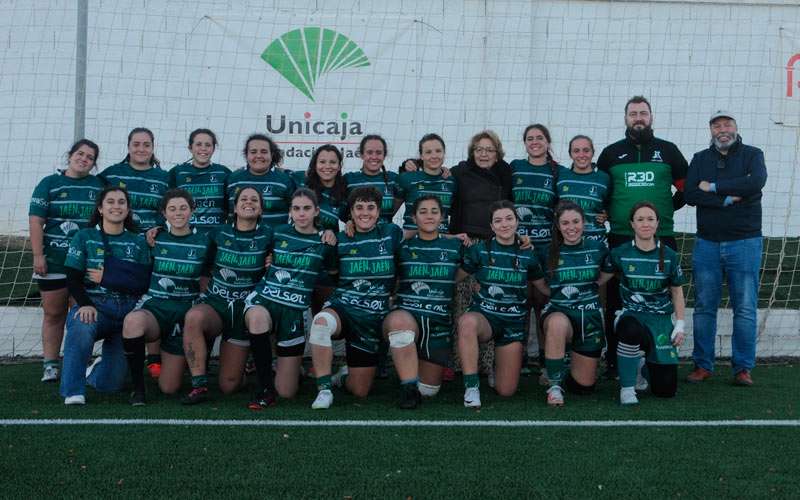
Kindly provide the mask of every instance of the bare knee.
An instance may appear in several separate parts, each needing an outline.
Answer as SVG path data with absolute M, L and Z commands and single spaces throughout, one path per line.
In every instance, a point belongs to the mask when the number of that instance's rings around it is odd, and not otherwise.
M 219 382 L 218 381 L 220 391 L 225 395 L 229 395 L 234 393 L 238 390 L 241 385 L 241 378 L 233 377 L 220 377 Z
M 180 388 L 180 382 L 175 382 L 167 381 L 163 378 L 159 378 L 159 383 L 158 381 L 159 388 L 161 392 L 168 395 L 172 395 L 178 392 Z

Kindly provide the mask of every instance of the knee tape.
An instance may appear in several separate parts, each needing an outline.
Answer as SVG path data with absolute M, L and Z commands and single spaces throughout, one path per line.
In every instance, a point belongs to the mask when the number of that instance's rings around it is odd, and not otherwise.
M 402 348 L 413 344 L 415 340 L 415 333 L 410 330 L 398 330 L 389 332 L 388 336 L 390 348 Z
M 319 312 L 312 322 L 309 333 L 309 344 L 325 347 L 332 347 L 332 341 L 331 339 L 336 329 L 337 324 L 336 319 L 333 315 L 327 312 Z M 325 324 L 319 324 L 315 321 L 318 319 L 325 319 Z
M 421 382 L 418 382 L 418 389 L 422 397 L 433 397 L 437 395 L 442 385 L 431 385 L 425 384 Z

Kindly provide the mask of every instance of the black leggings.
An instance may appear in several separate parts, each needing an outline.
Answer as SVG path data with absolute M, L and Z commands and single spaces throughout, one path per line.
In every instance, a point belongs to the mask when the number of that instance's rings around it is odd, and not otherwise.
M 658 364 L 647 361 L 647 365 L 651 392 L 656 396 L 668 398 L 675 396 L 677 389 L 677 364 Z M 623 316 L 616 325 L 616 334 L 619 342 L 631 345 L 638 345 L 646 353 L 650 353 L 654 347 L 650 331 L 637 320 L 630 316 Z

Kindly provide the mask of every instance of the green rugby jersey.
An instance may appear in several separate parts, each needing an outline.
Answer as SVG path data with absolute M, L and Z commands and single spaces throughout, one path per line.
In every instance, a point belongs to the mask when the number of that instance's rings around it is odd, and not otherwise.
M 319 233 L 304 234 L 297 231 L 293 225 L 286 224 L 276 227 L 274 234 L 272 263 L 263 279 L 256 288 L 256 292 L 264 298 L 290 308 L 305 310 L 310 306 L 310 299 L 315 285 L 322 271 L 335 268 L 334 255 L 335 251 L 334 247 L 321 243 Z
M 297 187 L 305 186 L 306 182 L 306 170 L 296 170 L 292 171 L 288 170 L 283 170 L 289 173 L 294 182 Z
M 416 230 L 417 226 L 413 220 L 413 205 L 418 198 L 427 195 L 434 195 L 441 201 L 443 210 L 439 231 L 447 234 L 449 223 L 449 212 L 457 189 L 455 179 L 451 176 L 445 179 L 440 175 L 431 175 L 420 169 L 414 172 L 407 172 L 399 175 L 398 188 L 399 195 L 405 200 L 405 208 L 403 220 L 403 229 Z
M 530 236 L 533 245 L 547 245 L 551 239 L 553 209 L 556 203 L 555 180 L 553 176 L 551 165 L 535 166 L 531 164 L 526 160 L 513 160 L 510 165 L 512 170 L 512 194 L 519 220 L 518 234 Z M 565 169 L 558 164 L 556 168 L 560 175 Z
M 403 240 L 403 236 L 401 228 L 393 223 L 385 224 L 379 223 L 375 228 L 366 233 L 356 232 L 352 238 L 341 232 L 337 235 L 337 254 L 339 273 L 339 282 L 331 298 L 331 302 L 339 303 L 355 313 L 381 317 L 388 312 L 388 303 L 395 284 L 395 255 Z
M 192 215 L 190 223 L 201 231 L 205 231 L 226 223 L 227 210 L 226 195 L 226 187 L 231 171 L 225 166 L 214 163 L 204 168 L 197 168 L 191 162 L 175 165 L 169 172 L 171 186 L 184 189 L 190 193 L 194 199 L 196 207 Z
M 103 269 L 106 254 L 101 231 L 96 228 L 87 228 L 79 231 L 72 239 L 64 265 L 80 271 L 85 271 L 89 269 Z M 124 230 L 120 235 L 106 235 L 112 256 L 122 260 L 146 265 L 150 263 L 150 250 L 143 236 Z M 87 275 L 84 275 L 84 284 L 87 292 L 90 296 L 119 295 L 120 293 L 105 288 L 89 280 Z
M 680 265 L 680 259 L 676 252 L 664 245 L 664 254 L 663 271 L 658 271 L 659 257 L 659 247 L 647 252 L 640 250 L 633 241 L 612 249 L 611 254 L 611 262 L 615 270 L 621 274 L 620 281 L 620 293 L 624 309 L 629 311 L 659 314 L 672 314 L 673 310 L 670 288 L 685 284 L 686 280 Z
M 502 245 L 494 238 L 488 241 L 480 241 L 465 250 L 463 270 L 474 275 L 480 286 L 475 302 L 483 312 L 505 318 L 523 320 L 526 313 L 527 289 L 527 281 L 534 281 L 543 277 L 541 266 L 531 249 L 522 250 L 516 242 L 510 245 Z
M 551 276 L 549 270 L 545 269 L 546 277 L 551 290 L 550 303 L 554 306 L 564 309 L 583 310 L 600 309 L 597 281 L 601 272 L 611 273 L 613 272 L 606 245 L 602 242 L 583 237 L 581 242 L 575 245 L 561 245 L 556 269 Z
M 339 223 L 342 218 L 342 211 L 346 209 L 346 198 L 336 202 L 332 196 L 332 188 L 323 188 L 320 199 L 318 199 L 319 207 L 320 211 L 318 229 L 331 230 L 335 232 L 339 232 Z M 305 183 L 306 181 L 305 174 L 300 180 L 295 174 L 299 172 L 293 172 L 293 177 L 298 182 L 297 187 L 307 187 Z
M 191 234 L 184 236 L 177 236 L 165 231 L 160 232 L 156 238 L 155 247 L 150 250 L 153 257 L 153 269 L 149 288 L 147 295 L 157 298 L 184 301 L 191 301 L 197 298 L 199 294 L 199 279 L 207 270 L 210 244 L 209 237 L 205 232 L 193 230 Z
M 608 203 L 610 179 L 607 173 L 597 170 L 585 174 L 577 173 L 571 169 L 562 169 L 557 182 L 557 192 L 559 200 L 568 200 L 574 202 L 584 210 L 586 217 L 586 222 L 583 235 L 596 238 L 605 236 L 606 232 L 605 226 L 597 224 L 595 220 L 597 215 L 606 209 Z
M 424 240 L 417 236 L 403 242 L 397 254 L 399 285 L 397 296 L 397 306 L 417 314 L 435 316 L 447 322 L 451 321 L 450 306 L 453 299 L 455 276 L 462 263 L 464 250 L 461 241 L 456 238 L 446 238 L 441 236 L 433 240 Z
M 139 231 L 143 232 L 152 227 L 163 225 L 164 221 L 159 209 L 160 203 L 164 193 L 169 189 L 170 177 L 169 173 L 158 166 L 153 166 L 145 170 L 137 170 L 125 161 L 107 168 L 97 176 L 107 184 L 125 188 L 129 194 L 134 221 Z
M 273 228 L 287 223 L 291 197 L 296 188 L 292 175 L 288 172 L 272 168 L 262 175 L 254 174 L 250 169 L 245 167 L 232 173 L 229 178 L 227 192 L 229 210 L 233 213 L 235 197 L 244 188 L 251 187 L 261 192 L 263 200 L 261 223 Z
M 49 175 L 39 182 L 33 192 L 29 208 L 29 216 L 36 216 L 45 219 L 43 245 L 49 274 L 66 273 L 63 266 L 71 240 L 78 231 L 85 227 L 94 209 L 97 197 L 104 187 L 102 181 L 93 175 L 88 175 L 82 178 L 72 178 L 62 173 Z
M 272 246 L 273 232 L 269 226 L 261 225 L 250 231 L 239 231 L 232 225 L 218 227 L 216 231 L 209 233 L 209 237 L 212 243 L 213 268 L 207 293 L 228 301 L 237 300 L 244 300 L 263 276 L 265 268 L 265 259 Z
M 360 171 L 355 172 L 349 172 L 344 175 L 345 180 L 347 184 L 347 192 L 348 196 L 354 189 L 361 187 L 372 187 L 378 190 L 382 195 L 382 201 L 380 213 L 380 222 L 387 223 L 391 223 L 395 212 L 394 207 L 395 198 L 399 198 L 399 177 L 397 173 L 393 172 L 382 172 L 375 175 L 368 175 Z

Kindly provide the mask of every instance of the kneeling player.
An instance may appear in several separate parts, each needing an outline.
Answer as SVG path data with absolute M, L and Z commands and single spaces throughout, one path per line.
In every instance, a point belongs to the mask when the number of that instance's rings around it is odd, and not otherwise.
M 684 341 L 684 317 L 685 303 L 681 286 L 685 281 L 681 269 L 678 255 L 655 237 L 659 220 L 655 206 L 648 202 L 639 202 L 631 209 L 630 222 L 634 232 L 634 239 L 630 244 L 617 247 L 610 253 L 613 267 L 620 275 L 620 289 L 623 307 L 615 323 L 615 331 L 619 340 L 617 355 L 620 384 L 620 403 L 626 405 L 638 403 L 636 389 L 645 390 L 649 383 L 652 394 L 661 397 L 673 397 L 677 389 L 678 348 Z M 639 369 L 643 362 L 640 358 L 640 350 L 645 350 L 648 377 L 637 384 Z M 671 316 L 674 310 L 676 318 L 674 325 Z
M 343 368 L 339 381 L 354 395 L 364 398 L 369 392 L 375 375 L 383 320 L 388 311 L 388 304 L 395 280 L 395 254 L 402 241 L 402 230 L 392 223 L 378 224 L 382 197 L 375 188 L 356 188 L 348 197 L 348 204 L 356 233 L 351 238 L 341 231 L 338 236 L 337 255 L 339 274 L 339 283 L 326 307 L 314 317 L 310 330 L 313 365 L 317 379 L 318 395 L 312 405 L 314 409 L 329 408 L 333 401 L 333 394 L 331 390 L 332 339 L 343 337 L 346 341 L 347 367 Z
M 443 212 L 441 201 L 435 195 L 425 195 L 416 199 L 412 213 L 416 234 L 410 239 L 403 242 L 398 253 L 399 289 L 397 293 L 397 308 L 384 319 L 383 328 L 384 335 L 390 346 L 395 367 L 401 382 L 399 406 L 408 410 L 417 406 L 421 395 L 431 397 L 438 393 L 442 382 L 442 373 L 451 352 L 452 336 L 452 321 L 450 310 L 456 278 L 464 278 L 467 274 L 459 268 L 464 257 L 461 240 L 440 235 L 438 229 L 442 222 Z
M 194 209 L 194 201 L 189 193 L 181 189 L 174 189 L 166 192 L 161 202 L 161 210 L 169 226 L 169 231 L 159 233 L 151 250 L 153 265 L 149 290 L 141 299 L 134 310 L 126 316 L 123 325 L 123 344 L 134 388 L 129 402 L 135 406 L 145 405 L 145 390 L 143 372 L 145 357 L 145 343 L 161 339 L 162 369 L 158 384 L 163 393 L 174 394 L 179 388 L 186 363 L 183 350 L 182 329 L 184 317 L 200 294 L 199 279 L 207 269 L 209 238 L 205 233 L 198 233 L 190 226 L 189 221 Z
M 613 276 L 607 249 L 604 243 L 583 237 L 585 217 L 583 211 L 575 202 L 563 201 L 557 205 L 554 215 L 554 235 L 549 254 L 547 276 L 552 295 L 543 312 L 543 320 L 545 339 L 545 364 L 550 386 L 547 392 L 547 403 L 552 406 L 562 406 L 564 402 L 562 383 L 571 391 L 580 394 L 590 394 L 595 388 L 597 367 L 604 341 L 604 322 L 598 289 Z M 571 346 L 570 371 L 565 382 L 565 356 Z
M 219 387 L 224 394 L 232 393 L 240 387 L 243 381 L 244 368 L 249 350 L 249 339 L 244 327 L 244 313 L 245 299 L 264 274 L 266 255 L 272 246 L 273 234 L 272 229 L 259 223 L 262 203 L 261 193 L 254 188 L 246 187 L 237 193 L 234 202 L 234 221 L 232 225 L 220 227 L 209 233 L 212 243 L 213 258 L 208 259 L 214 262 L 211 280 L 208 288 L 197 303 L 185 315 L 183 345 L 192 379 L 192 389 L 181 401 L 187 405 L 200 403 L 208 399 L 207 362 L 208 348 L 221 333 L 223 338 L 220 346 Z
M 285 398 L 292 398 L 298 390 L 300 369 L 305 345 L 304 313 L 310 306 L 312 291 L 322 270 L 327 268 L 335 275 L 333 260 L 334 247 L 322 242 L 315 222 L 320 212 L 316 195 L 308 189 L 300 188 L 291 197 L 289 214 L 293 223 L 275 228 L 272 263 L 263 279 L 246 299 L 244 322 L 250 334 L 250 342 L 259 381 L 259 386 L 249 408 L 256 410 L 270 406 L 276 402 L 276 395 Z M 272 354 L 269 336 L 270 331 L 276 335 L 277 373 L 274 381 L 272 374 Z
M 475 244 L 465 252 L 463 269 L 474 275 L 480 287 L 473 304 L 458 320 L 458 346 L 465 386 L 464 407 L 479 408 L 481 404 L 479 386 L 478 363 L 479 342 L 495 341 L 495 389 L 500 396 L 511 396 L 516 392 L 521 368 L 525 336 L 525 326 L 528 316 L 526 309 L 527 291 L 529 282 L 544 295 L 549 294 L 539 263 L 531 249 L 523 249 L 517 231 L 519 220 L 513 203 L 503 200 L 494 203 L 491 208 L 491 228 L 495 236 L 490 240 Z

